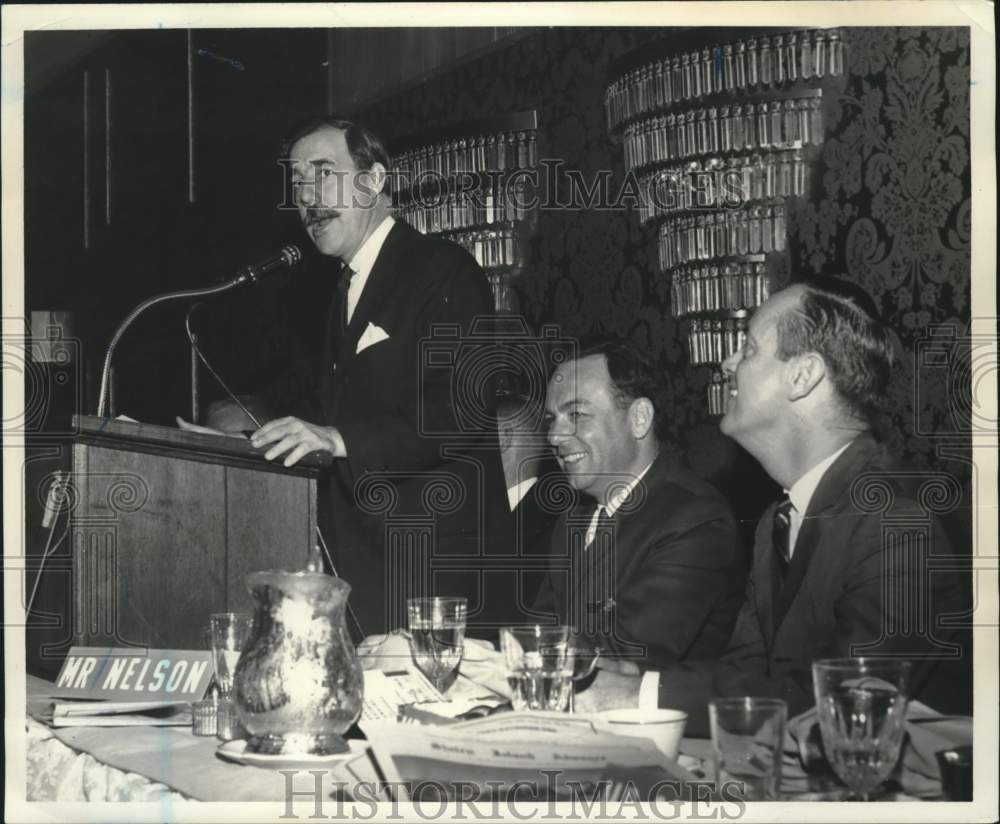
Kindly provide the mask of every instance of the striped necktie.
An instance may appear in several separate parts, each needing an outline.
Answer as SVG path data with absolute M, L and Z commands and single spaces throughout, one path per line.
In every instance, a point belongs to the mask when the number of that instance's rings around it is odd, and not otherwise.
M 776 556 L 779 561 L 783 575 L 787 570 L 791 555 L 790 546 L 790 532 L 791 520 L 790 515 L 793 505 L 786 494 L 779 503 L 774 513 L 773 522 L 772 541 Z

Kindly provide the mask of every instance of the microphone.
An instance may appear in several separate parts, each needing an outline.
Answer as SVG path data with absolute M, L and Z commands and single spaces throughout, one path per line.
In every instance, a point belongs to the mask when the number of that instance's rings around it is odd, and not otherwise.
M 277 269 L 289 268 L 297 264 L 302 258 L 302 253 L 297 245 L 287 245 L 278 252 L 264 259 L 249 265 L 238 271 L 232 285 L 241 285 L 245 283 L 255 283 L 263 276 Z
M 109 405 L 110 375 L 112 359 L 116 346 L 126 330 L 138 316 L 151 307 L 163 302 L 177 300 L 202 298 L 226 292 L 249 283 L 256 283 L 264 275 L 272 271 L 293 266 L 301 260 L 302 256 L 301 250 L 295 245 L 287 245 L 275 254 L 258 262 L 245 267 L 233 278 L 221 284 L 209 287 L 184 290 L 158 295 L 144 301 L 129 313 L 116 330 L 106 350 L 102 371 L 98 400 L 97 417 L 105 417 Z M 114 415 L 112 410 L 107 416 Z

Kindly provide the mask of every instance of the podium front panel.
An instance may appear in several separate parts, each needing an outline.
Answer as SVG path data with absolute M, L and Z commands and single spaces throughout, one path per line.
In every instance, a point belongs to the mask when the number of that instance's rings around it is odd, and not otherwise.
M 253 612 L 253 601 L 245 582 L 248 574 L 258 570 L 278 568 L 292 571 L 304 568 L 308 551 L 316 542 L 316 483 L 310 479 L 229 467 L 226 474 L 227 508 L 226 562 L 227 602 L 229 611 Z
M 77 497 L 71 517 L 74 559 L 74 637 L 77 644 L 202 649 L 207 647 L 204 629 L 212 612 L 253 610 L 245 584 L 246 574 L 259 569 L 302 569 L 315 539 L 316 478 L 185 458 L 182 453 L 156 453 L 78 442 L 73 451 L 73 493 Z

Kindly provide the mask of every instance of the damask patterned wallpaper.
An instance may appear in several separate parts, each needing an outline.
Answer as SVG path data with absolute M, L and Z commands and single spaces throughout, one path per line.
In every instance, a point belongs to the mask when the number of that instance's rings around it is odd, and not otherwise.
M 859 282 L 876 298 L 897 334 L 900 363 L 893 390 L 893 408 L 884 432 L 914 461 L 939 466 L 933 440 L 916 435 L 916 420 L 943 421 L 949 414 L 945 385 L 915 393 L 914 352 L 929 323 L 954 322 L 964 331 L 969 320 L 970 224 L 968 33 L 962 29 L 847 29 L 843 93 L 824 96 L 827 138 L 814 174 L 812 195 L 791 207 L 789 257 L 792 279 L 836 273 Z M 682 325 L 671 320 L 668 279 L 657 272 L 654 240 L 640 229 L 636 215 L 627 209 L 560 209 L 541 210 L 528 250 L 528 264 L 516 285 L 521 311 L 532 325 L 556 321 L 567 336 L 606 334 L 629 338 L 652 353 L 667 375 L 664 433 L 699 471 L 730 491 L 759 489 L 759 500 L 744 500 L 738 515 L 752 517 L 772 493 L 754 462 L 718 431 L 705 406 L 706 369 L 689 367 Z M 567 169 L 578 169 L 589 182 L 601 170 L 610 170 L 612 194 L 625 175 L 620 148 L 607 136 L 602 97 L 614 61 L 644 41 L 670 36 L 668 31 L 644 29 L 550 29 L 356 113 L 392 139 L 418 132 L 430 123 L 452 123 L 535 107 L 540 118 L 539 157 L 561 159 Z M 948 470 L 968 477 L 966 464 L 948 464 Z
M 821 181 L 810 200 L 798 202 L 789 216 L 790 246 L 797 255 L 797 276 L 839 272 L 863 286 L 878 302 L 886 321 L 896 333 L 899 362 L 892 385 L 891 404 L 882 435 L 894 441 L 914 463 L 931 465 L 967 476 L 968 469 L 935 456 L 936 440 L 916 433 L 955 429 L 955 387 L 946 370 L 918 368 L 917 349 L 935 325 L 948 324 L 964 335 L 970 322 L 970 179 L 969 38 L 967 28 L 863 28 L 846 30 L 847 83 L 842 95 L 827 107 L 827 135 L 816 180 Z

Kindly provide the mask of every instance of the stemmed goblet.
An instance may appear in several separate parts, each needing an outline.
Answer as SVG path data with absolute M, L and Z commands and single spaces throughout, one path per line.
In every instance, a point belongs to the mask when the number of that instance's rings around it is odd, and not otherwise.
M 253 624 L 253 617 L 248 614 L 228 612 L 211 614 L 209 628 L 215 677 L 221 698 L 229 699 L 232 689 L 235 669 Z
M 819 660 L 813 664 L 814 689 L 825 754 L 835 773 L 851 790 L 857 800 L 868 801 L 875 790 L 886 780 L 898 761 L 904 731 L 908 697 L 909 662 L 894 659 L 856 658 Z
M 463 597 L 426 597 L 407 599 L 408 623 L 412 655 L 417 666 L 442 694 L 449 685 L 451 677 L 458 667 L 462 658 L 467 612 L 467 599 Z

